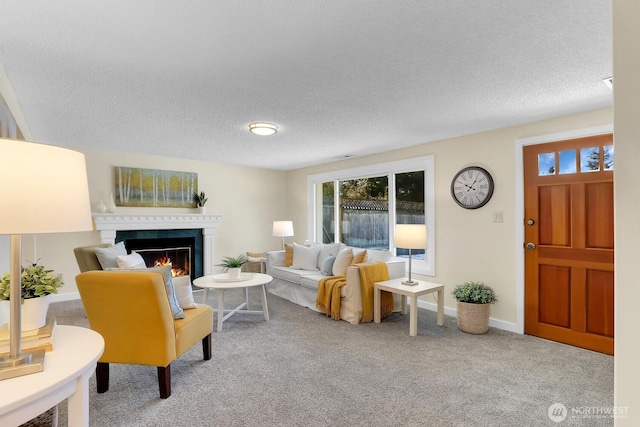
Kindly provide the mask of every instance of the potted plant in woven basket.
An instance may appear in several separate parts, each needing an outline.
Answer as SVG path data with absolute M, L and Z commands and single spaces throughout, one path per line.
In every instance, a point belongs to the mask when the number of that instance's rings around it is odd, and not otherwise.
M 493 289 L 489 286 L 481 282 L 466 282 L 455 287 L 452 293 L 457 301 L 457 319 L 459 329 L 465 332 L 473 334 L 482 334 L 487 333 L 490 314 L 490 304 L 497 302 L 497 297 Z

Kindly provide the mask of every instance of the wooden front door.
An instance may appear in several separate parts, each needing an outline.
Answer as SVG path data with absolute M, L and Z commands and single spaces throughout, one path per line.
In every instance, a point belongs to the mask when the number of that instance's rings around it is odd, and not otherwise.
M 525 221 L 525 333 L 609 354 L 614 354 L 614 282 L 613 139 L 611 134 L 524 147 Z

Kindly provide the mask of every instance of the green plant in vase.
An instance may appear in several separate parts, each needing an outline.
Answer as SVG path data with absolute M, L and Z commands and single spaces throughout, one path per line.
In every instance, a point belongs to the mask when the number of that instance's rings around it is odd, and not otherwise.
M 195 192 L 193 194 L 193 201 L 196 205 L 196 207 L 204 207 L 208 199 L 203 191 L 199 192 L 201 193 Z
M 50 299 L 49 295 L 58 292 L 58 290 L 63 284 L 62 275 L 47 269 L 36 261 L 35 262 L 21 268 L 21 318 L 21 331 L 36 329 L 45 325 Z M 11 294 L 10 273 L 5 273 L 0 279 L 0 324 L 5 323 L 10 323 L 10 302 Z
M 243 255 L 236 257 L 223 257 L 222 262 L 216 265 L 223 268 L 223 272 L 227 272 L 230 279 L 235 280 L 240 279 L 240 274 L 242 265 L 246 263 L 248 259 Z
M 53 270 L 46 269 L 36 261 L 28 266 L 23 266 L 21 270 L 21 298 L 22 302 L 27 299 L 42 297 L 53 293 L 57 293 L 59 288 L 64 284 L 62 278 L 62 274 L 55 274 Z M 10 296 L 10 275 L 7 271 L 0 280 L 0 300 L 9 300 Z
M 247 258 L 243 255 L 236 257 L 223 257 L 222 262 L 216 266 L 223 267 L 223 272 L 227 272 L 230 268 L 241 268 L 243 264 L 247 263 Z

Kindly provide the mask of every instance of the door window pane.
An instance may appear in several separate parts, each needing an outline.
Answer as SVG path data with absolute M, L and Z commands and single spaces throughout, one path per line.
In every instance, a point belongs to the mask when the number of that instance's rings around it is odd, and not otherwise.
M 424 196 L 425 192 L 424 183 L 424 171 L 415 171 L 417 172 L 399 173 L 395 175 L 396 193 L 396 224 L 425 224 L 425 205 Z M 424 260 L 426 256 L 426 249 L 413 249 L 411 258 Z M 396 248 L 396 255 L 402 257 L 408 257 L 410 249 Z
M 538 172 L 539 176 L 555 175 L 555 153 L 553 152 L 551 153 L 542 153 L 538 155 Z
M 594 172 L 600 170 L 599 147 L 591 147 L 589 148 L 582 148 L 580 151 L 580 162 L 581 166 L 580 171 L 583 172 Z
M 559 152 L 559 174 L 572 174 L 577 172 L 576 154 L 576 150 L 570 150 L 564 151 Z
M 614 170 L 614 147 L 613 145 L 603 146 L 603 152 L 604 170 Z

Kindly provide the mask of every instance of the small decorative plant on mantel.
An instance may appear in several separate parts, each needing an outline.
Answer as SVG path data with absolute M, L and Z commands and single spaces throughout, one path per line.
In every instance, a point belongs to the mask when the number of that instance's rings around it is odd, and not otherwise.
M 228 272 L 230 279 L 235 279 L 239 278 L 240 272 L 242 265 L 247 262 L 247 258 L 243 255 L 239 255 L 238 257 L 223 257 L 222 262 L 216 266 L 223 267 L 223 272 Z
M 204 213 L 205 207 L 205 205 L 208 200 L 208 199 L 203 191 L 200 191 L 200 193 L 196 192 L 193 193 L 193 202 L 194 202 L 201 213 Z
M 63 285 L 62 275 L 54 273 L 54 271 L 46 269 L 36 261 L 27 266 L 22 266 L 21 277 L 21 303 L 23 304 L 22 311 L 22 330 L 36 329 L 43 326 L 46 322 L 46 316 L 48 309 L 50 297 L 47 296 L 53 293 L 57 293 L 59 288 Z M 5 321 L 0 321 L 0 323 L 9 322 L 10 276 L 10 273 L 5 273 L 0 280 L 0 308 L 1 318 L 7 317 Z
M 493 289 L 489 286 L 481 282 L 475 282 L 466 282 L 455 287 L 452 293 L 457 301 L 457 314 L 458 326 L 462 331 L 473 334 L 482 334 L 487 333 L 490 314 L 490 304 L 497 302 L 497 297 Z

